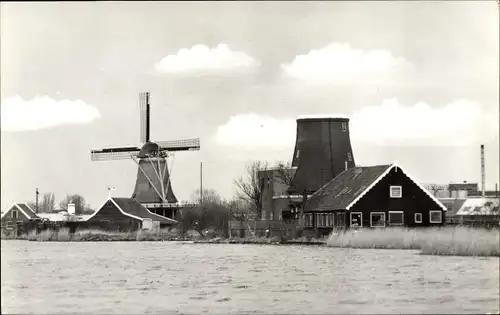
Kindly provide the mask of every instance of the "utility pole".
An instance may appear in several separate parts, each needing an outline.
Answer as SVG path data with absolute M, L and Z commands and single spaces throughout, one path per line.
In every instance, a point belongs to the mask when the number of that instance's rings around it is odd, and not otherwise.
M 202 204 L 203 200 L 203 162 L 200 162 L 200 204 Z
M 39 192 L 37 187 L 36 190 L 36 200 L 35 213 L 38 213 L 38 202 Z

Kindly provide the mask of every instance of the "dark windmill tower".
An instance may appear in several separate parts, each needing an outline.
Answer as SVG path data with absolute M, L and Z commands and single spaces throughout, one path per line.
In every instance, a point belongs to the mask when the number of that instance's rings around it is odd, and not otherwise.
M 354 167 L 355 163 L 350 140 L 348 118 L 336 116 L 301 116 L 297 118 L 297 129 L 295 149 L 292 162 L 292 167 L 297 167 L 289 191 L 291 194 L 308 195 L 313 193 L 340 173 L 348 168 Z
M 92 161 L 97 161 L 127 159 L 131 159 L 137 164 L 138 168 L 136 182 L 132 197 L 155 213 L 169 217 L 174 217 L 176 209 L 180 207 L 172 189 L 167 161 L 167 157 L 173 153 L 179 151 L 183 151 L 200 150 L 200 144 L 199 138 L 192 139 L 165 141 L 150 141 L 150 113 L 149 92 L 139 94 L 140 113 L 140 139 L 143 144 L 142 147 L 117 147 L 101 149 L 95 149 L 91 151 L 91 157 Z

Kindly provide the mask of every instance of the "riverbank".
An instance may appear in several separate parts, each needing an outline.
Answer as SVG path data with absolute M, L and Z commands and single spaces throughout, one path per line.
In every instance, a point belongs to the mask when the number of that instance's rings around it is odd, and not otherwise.
M 435 255 L 466 256 L 491 256 L 500 257 L 500 233 L 499 229 L 494 229 L 488 230 L 480 228 L 456 227 L 445 227 L 441 228 L 415 229 L 400 228 L 350 230 L 340 233 L 332 233 L 327 240 L 327 246 L 341 248 L 380 249 L 405 249 L 420 250 L 420 254 Z
M 32 233 L 14 239 L 34 241 L 65 242 L 132 241 L 186 241 L 201 244 L 245 244 L 268 245 L 312 245 L 339 248 L 376 249 L 404 249 L 419 250 L 421 254 L 434 255 L 469 256 L 487 256 L 500 257 L 500 234 L 498 229 L 489 230 L 478 228 L 456 227 L 445 227 L 443 228 L 413 229 L 397 228 L 349 230 L 338 232 L 334 232 L 326 239 L 307 238 L 287 239 L 276 237 L 267 238 L 263 237 L 229 238 L 214 237 L 204 238 L 196 233 L 188 233 L 181 237 L 177 231 L 167 230 L 162 230 L 155 232 L 144 230 L 133 232 L 111 232 L 95 230 L 82 230 L 72 234 L 66 228 L 58 231 L 44 231 L 38 234 Z

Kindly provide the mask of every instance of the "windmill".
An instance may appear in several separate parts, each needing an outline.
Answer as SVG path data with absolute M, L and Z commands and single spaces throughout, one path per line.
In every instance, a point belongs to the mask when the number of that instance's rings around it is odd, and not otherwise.
M 200 149 L 200 142 L 199 138 L 179 140 L 163 141 L 150 141 L 150 96 L 149 92 L 144 92 L 139 94 L 140 120 L 140 138 L 142 146 L 113 147 L 100 149 L 95 149 L 91 150 L 91 161 L 98 161 L 131 159 L 137 164 L 138 168 L 136 181 L 134 190 L 132 197 L 155 213 L 165 216 L 173 217 L 177 208 L 181 207 L 173 192 L 170 177 L 173 168 L 168 169 L 167 158 L 175 152 L 182 151 L 191 151 Z

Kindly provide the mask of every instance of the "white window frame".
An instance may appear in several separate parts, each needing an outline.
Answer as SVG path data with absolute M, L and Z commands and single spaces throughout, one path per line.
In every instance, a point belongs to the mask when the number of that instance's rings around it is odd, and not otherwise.
M 389 211 L 389 217 L 388 215 L 389 221 L 389 225 L 394 226 L 404 226 L 404 212 L 402 211 Z M 391 214 L 397 214 L 395 213 L 403 215 L 402 216 L 402 223 L 392 223 L 391 220 Z
M 11 214 L 11 218 L 13 219 L 17 219 L 19 218 L 19 214 L 17 210 L 15 209 L 13 209 Z
M 391 185 L 390 188 L 390 198 L 402 198 L 402 186 L 398 185 Z M 400 195 L 398 196 L 394 195 L 393 192 L 393 188 L 399 188 L 400 192 Z
M 440 210 L 430 210 L 429 213 L 429 222 L 432 223 L 442 223 L 442 211 Z M 434 212 L 439 212 L 440 216 L 440 220 L 438 221 L 433 221 L 432 218 L 432 213 Z
M 370 227 L 379 228 L 387 227 L 386 226 L 386 216 L 385 212 L 371 212 L 370 215 Z M 373 216 L 374 214 L 379 215 L 383 215 L 383 226 L 373 226 L 372 214 Z
M 5 228 L 8 230 L 10 230 L 14 229 L 15 225 L 14 222 L 10 221 L 7 221 L 6 224 Z
M 346 132 L 347 128 L 347 122 L 343 122 L 341 123 L 342 127 L 342 131 L 345 132 Z
M 417 223 L 422 223 L 423 219 L 423 217 L 422 213 L 414 213 L 414 222 Z M 417 220 L 417 215 L 420 215 L 420 220 Z
M 361 221 L 360 219 L 361 223 L 360 226 L 356 226 L 355 228 L 362 228 L 363 226 L 363 213 L 361 212 L 350 212 L 350 216 L 349 227 L 351 228 L 353 227 L 352 224 L 353 215 L 356 214 L 360 214 L 360 217 Z

